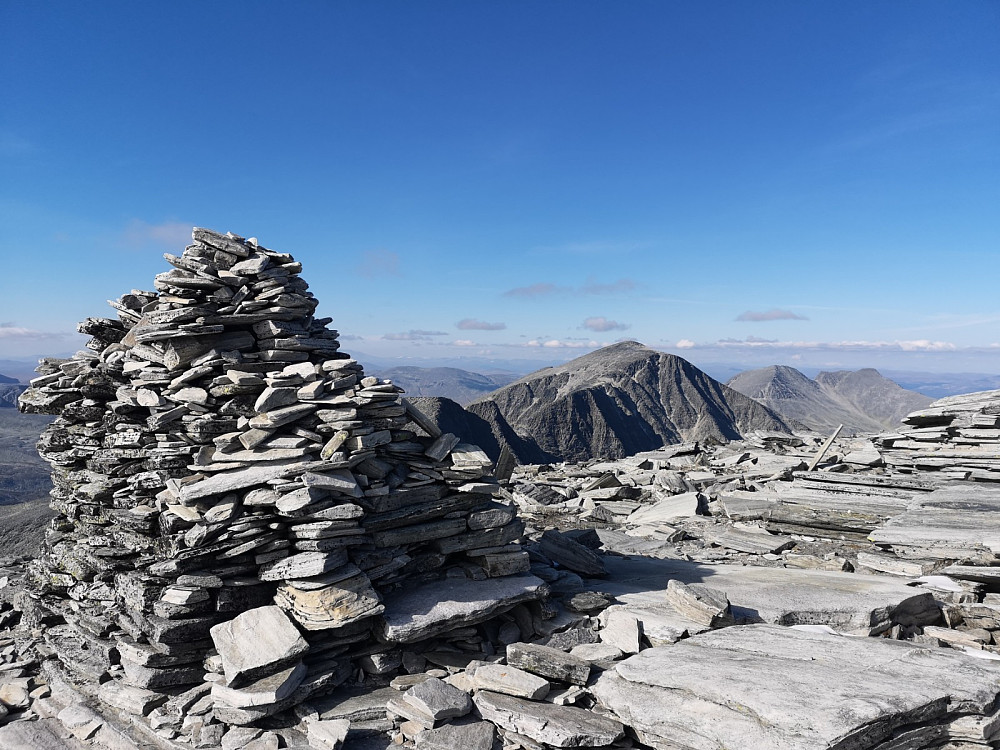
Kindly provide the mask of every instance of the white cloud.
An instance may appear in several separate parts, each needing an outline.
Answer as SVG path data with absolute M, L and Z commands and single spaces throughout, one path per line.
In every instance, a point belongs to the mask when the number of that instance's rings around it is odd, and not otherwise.
M 676 342 L 675 347 L 681 349 L 688 349 L 693 348 L 697 345 L 694 341 L 687 339 L 681 339 Z
M 472 347 L 477 345 L 475 341 L 470 340 L 460 339 L 452 342 L 454 346 L 463 347 Z
M 589 317 L 583 321 L 582 327 L 589 330 L 597 332 L 603 332 L 615 330 L 625 330 L 629 328 L 629 324 L 623 323 L 608 319 L 602 316 Z
M 903 341 L 897 342 L 901 349 L 905 351 L 953 351 L 957 349 L 955 345 L 949 342 L 934 341 L 926 340 L 915 340 L 913 341 Z

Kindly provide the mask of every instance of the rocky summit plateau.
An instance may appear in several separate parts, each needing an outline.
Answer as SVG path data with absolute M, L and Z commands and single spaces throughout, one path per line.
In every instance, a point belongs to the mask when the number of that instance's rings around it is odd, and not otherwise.
M 40 557 L 0 557 L 0 749 L 350 749 L 495 750 L 574 748 L 682 750 L 967 750 L 1000 747 L 1000 390 L 948 398 L 917 408 L 888 430 L 843 437 L 808 431 L 677 359 L 629 341 L 517 381 L 464 410 L 452 402 L 406 398 L 397 383 L 368 375 L 340 346 L 292 256 L 239 236 L 195 228 L 192 241 L 147 291 L 133 289 L 110 303 L 115 316 L 87 318 L 88 349 L 64 360 L 46 359 L 18 402 L 21 411 L 53 416 L 37 445 L 52 474 L 52 518 Z M 497 458 L 441 425 L 463 420 L 497 451 Z

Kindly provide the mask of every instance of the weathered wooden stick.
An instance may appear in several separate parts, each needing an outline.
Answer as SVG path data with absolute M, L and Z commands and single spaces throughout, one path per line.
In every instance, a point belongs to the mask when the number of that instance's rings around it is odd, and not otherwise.
M 816 456 L 810 464 L 808 468 L 809 471 L 813 471 L 825 455 L 843 428 L 843 424 L 840 424 L 829 438 L 825 442 Z

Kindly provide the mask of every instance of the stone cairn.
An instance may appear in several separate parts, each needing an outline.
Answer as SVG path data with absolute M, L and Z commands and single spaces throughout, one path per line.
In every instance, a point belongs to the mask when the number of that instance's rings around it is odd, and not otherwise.
M 313 314 L 317 304 L 291 255 L 265 249 L 255 240 L 196 228 L 181 257 L 164 254 L 172 269 L 155 277 L 155 292 L 134 290 L 111 303 L 118 318 L 87 318 L 78 329 L 91 337 L 87 349 L 66 360 L 45 359 L 20 402 L 21 411 L 59 415 L 38 442 L 41 454 L 52 466 L 52 507 L 59 513 L 47 534 L 46 553 L 31 568 L 37 621 L 45 625 L 46 650 L 75 682 L 98 690 L 103 703 L 143 716 L 160 736 L 204 744 L 233 725 L 246 727 L 357 677 L 423 669 L 423 653 L 444 651 L 479 658 L 494 654 L 498 617 L 547 618 L 544 582 L 528 573 L 528 554 L 520 545 L 524 526 L 500 491 L 484 452 L 438 430 L 402 398 L 398 386 L 364 375 L 361 365 L 339 350 L 338 333 Z

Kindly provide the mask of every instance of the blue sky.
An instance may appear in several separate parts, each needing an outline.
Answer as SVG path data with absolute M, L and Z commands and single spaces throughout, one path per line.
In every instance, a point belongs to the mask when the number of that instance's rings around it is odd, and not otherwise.
M 166 252 L 180 253 L 193 225 L 256 236 L 265 245 L 293 253 L 349 350 L 415 362 L 555 362 L 626 337 L 696 362 L 1000 372 L 1000 295 L 996 290 L 1000 227 L 1000 5 L 995 2 L 559 2 L 22 2 L 0 2 L 0 359 L 74 350 L 76 320 L 111 314 L 103 300 L 150 286 Z

